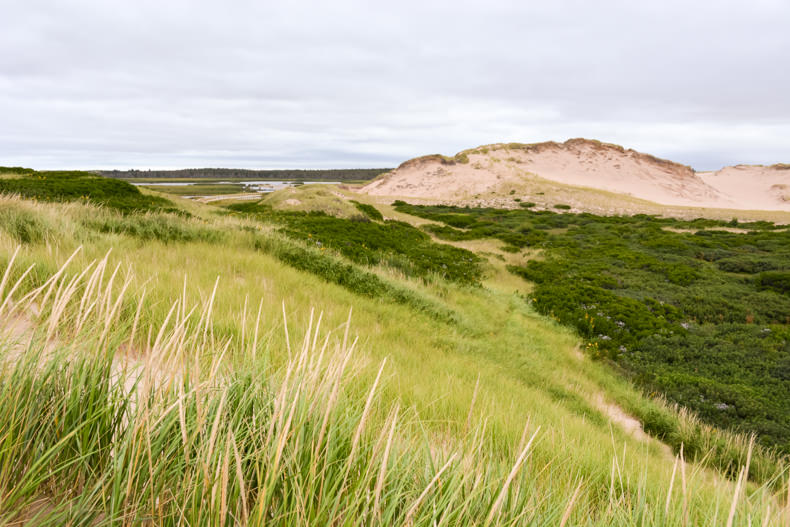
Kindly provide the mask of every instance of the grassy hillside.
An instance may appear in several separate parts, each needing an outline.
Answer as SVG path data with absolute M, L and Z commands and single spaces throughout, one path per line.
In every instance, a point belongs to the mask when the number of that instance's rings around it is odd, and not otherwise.
M 0 286 L 0 431 L 0 521 L 48 524 L 154 524 L 395 525 L 720 525 L 779 525 L 787 515 L 787 477 L 777 456 L 756 445 L 749 456 L 748 440 L 716 431 L 647 397 L 609 367 L 579 353 L 577 334 L 535 311 L 497 271 L 503 262 L 493 256 L 452 251 L 407 225 L 394 225 L 398 237 L 389 238 L 391 223 L 259 210 L 223 210 L 189 202 L 187 213 L 129 211 L 60 196 L 52 203 L 0 195 L 0 269 L 8 269 Z M 623 409 L 639 408 L 673 420 L 681 437 L 728 441 L 735 476 L 728 479 L 703 457 L 686 464 L 655 439 L 627 431 Z M 420 261 L 411 241 L 451 263 L 461 254 L 480 268 L 479 281 L 454 280 Z M 366 248 L 351 250 L 341 239 L 364 235 Z

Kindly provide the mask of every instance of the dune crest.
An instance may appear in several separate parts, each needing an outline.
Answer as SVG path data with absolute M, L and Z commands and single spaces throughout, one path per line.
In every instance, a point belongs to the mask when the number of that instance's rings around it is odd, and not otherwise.
M 790 172 L 785 165 L 728 167 L 715 172 L 695 172 L 691 167 L 612 144 L 586 139 L 571 139 L 562 143 L 550 142 L 531 144 L 495 144 L 464 151 L 453 157 L 434 155 L 419 157 L 402 163 L 399 167 L 364 186 L 360 191 L 373 195 L 463 202 L 477 196 L 505 195 L 515 189 L 529 194 L 530 183 L 540 179 L 577 187 L 586 187 L 625 195 L 665 205 L 737 209 L 790 210 Z

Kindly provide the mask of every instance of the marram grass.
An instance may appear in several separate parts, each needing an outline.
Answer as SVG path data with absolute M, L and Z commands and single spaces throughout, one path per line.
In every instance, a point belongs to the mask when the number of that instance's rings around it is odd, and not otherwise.
M 527 420 L 513 459 L 504 460 L 487 448 L 487 422 L 466 422 L 465 432 L 441 440 L 420 432 L 420 416 L 380 397 L 386 361 L 361 397 L 344 389 L 359 365 L 349 319 L 336 337 L 323 329 L 321 315 L 309 318 L 300 343 L 288 338 L 288 320 L 283 320 L 287 361 L 277 369 L 268 366 L 269 345 L 258 338 L 265 330 L 258 323 L 242 330 L 253 337 L 238 342 L 215 334 L 212 324 L 217 288 L 196 304 L 183 293 L 156 324 L 141 317 L 146 295 L 130 295 L 131 275 L 106 257 L 74 271 L 67 262 L 34 289 L 24 289 L 27 270 L 14 270 L 15 252 L 0 284 L 0 525 L 518 525 L 790 525 L 790 512 L 784 490 L 775 494 L 769 485 L 747 486 L 748 459 L 734 485 L 723 479 L 719 493 L 699 493 L 693 474 L 698 469 L 679 458 L 665 468 L 673 473 L 668 487 L 658 492 L 646 475 L 635 482 L 623 477 L 626 452 L 614 455 L 606 486 L 568 469 L 570 458 L 536 462 L 533 452 L 545 432 L 540 423 Z M 232 366 L 228 354 L 243 355 L 247 361 Z

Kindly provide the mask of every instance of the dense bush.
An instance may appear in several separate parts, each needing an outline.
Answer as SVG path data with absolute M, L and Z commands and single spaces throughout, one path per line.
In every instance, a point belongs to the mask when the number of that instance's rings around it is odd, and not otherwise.
M 776 269 L 776 263 L 771 261 L 757 258 L 740 256 L 736 257 L 724 258 L 716 260 L 716 265 L 720 270 L 728 272 L 753 274 Z
M 766 289 L 778 292 L 786 295 L 790 295 L 790 272 L 786 271 L 770 271 L 768 272 L 764 272 L 759 275 L 756 282 L 761 289 Z
M 444 244 L 435 243 L 423 232 L 403 222 L 393 221 L 376 222 L 337 218 L 320 213 L 280 212 L 255 204 L 231 205 L 232 210 L 256 214 L 260 217 L 283 225 L 282 231 L 289 237 L 307 242 L 321 249 L 330 248 L 336 250 L 354 263 L 366 265 L 384 264 L 395 268 L 407 275 L 427 279 L 436 276 L 458 283 L 474 285 L 479 283 L 482 276 L 481 259 L 472 252 Z
M 28 175 L 34 173 L 35 171 L 34 169 L 21 167 L 10 167 L 0 166 L 0 174 L 11 174 Z
M 355 206 L 355 207 L 367 217 L 373 220 L 380 221 L 384 220 L 383 216 L 380 211 L 371 205 L 358 202 L 358 201 L 353 200 L 351 201 Z
M 45 171 L 43 172 L 21 173 L 25 177 L 13 178 L 0 178 L 0 193 L 17 194 L 23 197 L 46 201 L 56 201 L 60 202 L 81 200 L 115 209 L 125 213 L 154 210 L 161 210 L 175 212 L 179 211 L 166 199 L 142 194 L 135 186 L 123 181 L 99 177 L 87 172 L 73 171 Z
M 738 225 L 749 233 L 732 233 L 720 228 L 730 225 L 712 220 L 683 221 L 642 215 L 631 217 L 601 217 L 588 214 L 564 214 L 523 210 L 465 209 L 450 207 L 420 207 L 399 203 L 396 209 L 447 224 L 425 227 L 438 237 L 452 239 L 496 238 L 516 246 L 542 247 L 546 258 L 511 267 L 511 271 L 537 284 L 528 299 L 537 310 L 575 328 L 586 341 L 586 347 L 594 357 L 614 361 L 647 391 L 663 393 L 668 399 L 692 409 L 707 422 L 740 431 L 757 433 L 762 443 L 790 453 L 790 247 L 790 233 L 765 222 Z M 659 418 L 645 425 L 660 436 L 670 433 Z M 465 228 L 453 228 L 445 218 L 463 215 Z M 701 229 L 693 233 L 669 231 L 664 228 Z

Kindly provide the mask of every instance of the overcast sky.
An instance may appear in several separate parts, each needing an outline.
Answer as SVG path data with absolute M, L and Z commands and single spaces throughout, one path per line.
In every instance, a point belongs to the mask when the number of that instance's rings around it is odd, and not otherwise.
M 314 2 L 129 0 L 0 0 L 0 164 L 52 168 L 141 168 L 215 166 L 261 168 L 294 167 L 390 167 L 417 155 L 454 152 L 492 142 L 533 142 L 588 137 L 617 143 L 705 169 L 736 163 L 790 163 L 790 0 L 712 1 L 478 1 Z

